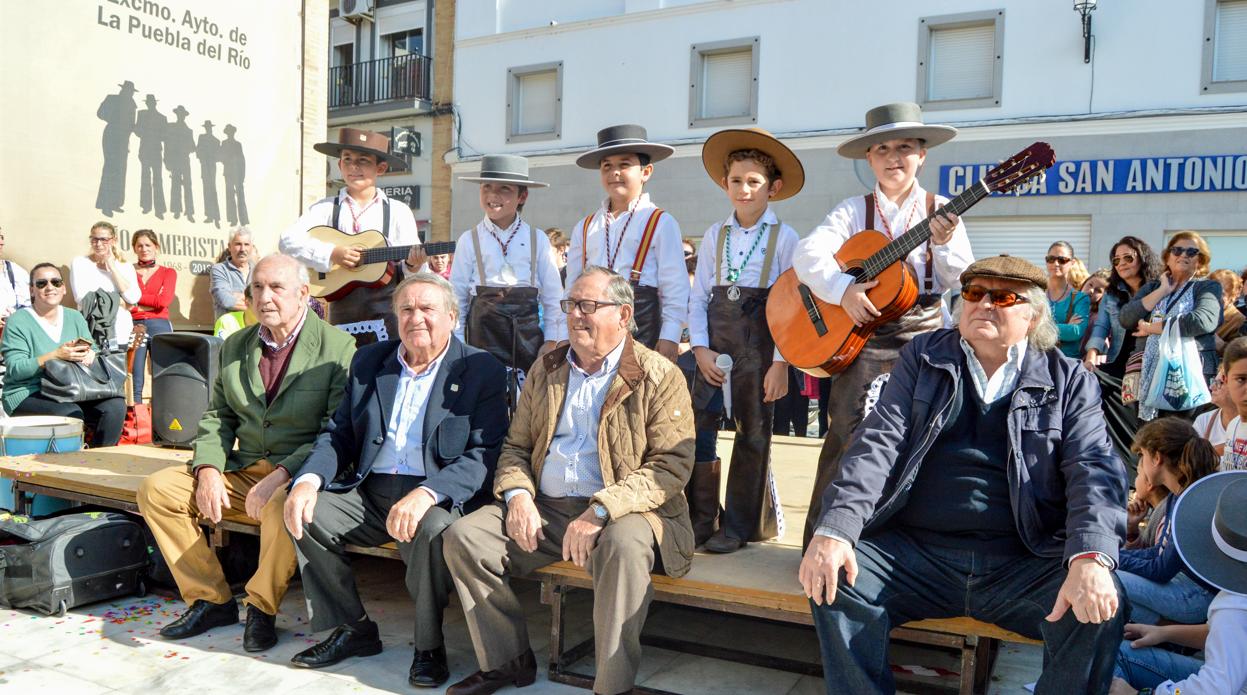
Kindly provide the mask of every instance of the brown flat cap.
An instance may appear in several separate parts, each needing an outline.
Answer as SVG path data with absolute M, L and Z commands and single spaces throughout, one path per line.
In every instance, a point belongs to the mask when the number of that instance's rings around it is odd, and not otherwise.
M 1038 267 L 1023 258 L 1001 254 L 1001 255 L 975 261 L 960 275 L 960 281 L 963 286 L 971 279 L 975 277 L 989 277 L 1028 283 L 1032 284 L 1041 289 L 1046 289 L 1048 280 L 1047 274 Z

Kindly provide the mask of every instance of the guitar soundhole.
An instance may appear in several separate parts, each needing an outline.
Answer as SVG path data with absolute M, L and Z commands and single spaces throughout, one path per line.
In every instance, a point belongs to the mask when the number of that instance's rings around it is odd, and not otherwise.
M 860 266 L 855 265 L 844 269 L 843 272 L 854 277 L 856 284 L 864 276 L 865 270 Z

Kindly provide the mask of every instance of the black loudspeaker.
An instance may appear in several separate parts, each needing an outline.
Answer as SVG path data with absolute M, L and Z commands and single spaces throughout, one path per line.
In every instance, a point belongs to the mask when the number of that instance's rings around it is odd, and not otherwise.
M 152 367 L 152 426 L 154 443 L 167 446 L 188 447 L 195 438 L 198 424 L 209 404 L 212 389 L 219 370 L 219 354 L 223 339 L 213 336 L 190 332 L 174 332 L 151 336 L 149 350 Z

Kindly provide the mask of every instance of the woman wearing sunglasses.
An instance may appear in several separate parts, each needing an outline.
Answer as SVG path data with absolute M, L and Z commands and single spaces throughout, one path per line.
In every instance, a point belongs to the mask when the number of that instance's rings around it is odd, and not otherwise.
M 1202 364 L 1202 374 L 1206 381 L 1211 381 L 1217 370 L 1218 359 L 1216 353 L 1215 332 L 1222 320 L 1222 288 L 1219 282 L 1207 279 L 1211 258 L 1206 242 L 1195 231 L 1181 231 L 1170 239 L 1162 255 L 1164 271 L 1158 278 L 1142 286 L 1130 302 L 1123 307 L 1120 316 L 1121 325 L 1136 337 L 1146 340 L 1139 393 L 1145 394 L 1149 392 L 1165 324 L 1168 319 L 1175 319 L 1183 337 L 1194 337 L 1198 346 Z M 1195 411 L 1158 411 L 1141 400 L 1139 404 L 1140 420 L 1149 421 L 1161 415 L 1170 414 L 1192 419 Z
M 1133 438 L 1140 425 L 1136 403 L 1122 403 L 1122 383 L 1130 357 L 1136 350 L 1137 337 L 1124 327 L 1120 318 L 1122 308 L 1135 296 L 1144 285 L 1159 278 L 1163 267 L 1148 243 L 1134 236 L 1124 236 L 1113 246 L 1110 253 L 1111 275 L 1087 344 L 1084 365 L 1096 375 L 1102 391 L 1102 408 L 1115 449 L 1133 475 L 1138 456 L 1132 451 Z
M 1057 324 L 1059 333 L 1059 348 L 1066 356 L 1078 358 L 1084 332 L 1089 328 L 1090 310 L 1090 298 L 1078 290 L 1067 275 L 1075 260 L 1072 246 L 1065 241 L 1058 241 L 1051 245 L 1045 258 L 1048 277 L 1047 294 L 1053 317 Z
M 20 310 L 9 318 L 0 346 L 7 368 L 2 397 L 5 411 L 13 415 L 51 415 L 81 419 L 92 434 L 92 446 L 113 446 L 119 441 L 126 408 L 124 398 L 118 397 L 75 403 L 62 403 L 43 396 L 40 392 L 45 363 L 57 359 L 90 365 L 97 356 L 91 345 L 91 335 L 81 312 L 60 306 L 66 292 L 59 268 L 50 263 L 40 263 L 32 269 L 30 288 L 32 306 Z
M 94 335 L 108 335 L 107 341 L 100 341 L 99 348 L 106 351 L 125 350 L 129 343 L 134 323 L 127 305 L 137 304 L 141 297 L 141 290 L 134 267 L 127 262 L 116 247 L 117 231 L 111 223 L 100 221 L 92 226 L 89 235 L 90 250 L 87 255 L 74 258 L 70 266 L 70 283 L 76 303 L 86 317 Z M 94 293 L 115 295 L 111 305 L 100 302 L 98 295 L 87 300 Z M 91 306 L 111 307 L 112 311 L 104 315 L 99 314 Z

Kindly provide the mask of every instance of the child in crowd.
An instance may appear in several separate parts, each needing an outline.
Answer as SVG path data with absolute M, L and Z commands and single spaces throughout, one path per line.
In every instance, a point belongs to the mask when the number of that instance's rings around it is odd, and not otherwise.
M 700 244 L 688 310 L 690 341 L 697 365 L 693 391 L 697 438 L 694 472 L 690 485 L 695 536 L 709 552 L 728 553 L 741 549 L 747 542 L 771 539 L 781 532 L 769 463 L 774 402 L 787 393 L 789 367 L 775 347 L 766 319 L 765 304 L 770 287 L 790 266 L 799 235 L 781 222 L 769 203 L 794 196 L 804 185 L 804 171 L 795 153 L 761 129 L 732 129 L 713 134 L 703 146 L 703 165 L 713 181 L 725 190 L 734 210 L 726 220 L 710 225 Z M 708 541 L 718 507 L 719 461 L 714 452 L 721 412 L 707 407 L 726 382 L 725 409 L 736 430 L 721 527 Z M 720 363 L 723 354 L 731 358 L 730 367 Z
M 1192 574 L 1172 546 L 1173 508 L 1179 495 L 1194 482 L 1217 471 L 1217 460 L 1211 445 L 1201 437 L 1188 422 L 1179 418 L 1165 417 L 1146 423 L 1136 435 L 1133 448 L 1139 455 L 1138 472 L 1153 485 L 1163 487 L 1169 492 L 1168 500 L 1159 510 L 1162 516 L 1159 520 L 1153 514 L 1153 523 L 1157 523 L 1155 541 L 1150 547 L 1122 550 L 1119 554 L 1117 574 L 1131 607 L 1130 620 L 1137 623 L 1158 623 L 1161 619 L 1182 623 L 1195 623 L 1203 620 L 1216 589 Z
M 1229 390 L 1225 384 L 1225 369 L 1223 364 L 1218 370 L 1217 376 L 1209 383 L 1209 387 L 1213 405 L 1218 406 L 1213 410 L 1205 411 L 1195 418 L 1193 425 L 1198 433 L 1212 444 L 1219 459 L 1224 454 L 1226 435 L 1226 428 L 1238 415 L 1238 409 L 1231 398 Z
M 1247 642 L 1247 470 L 1212 474 L 1191 485 L 1178 502 L 1172 516 L 1173 546 L 1196 577 L 1220 590 L 1208 608 L 1206 625 L 1163 625 L 1127 624 L 1126 639 L 1119 648 L 1115 677 L 1109 695 L 1231 695 L 1247 692 L 1247 660 L 1244 656 L 1244 646 Z M 1203 660 L 1157 646 L 1166 643 L 1203 651 Z
M 1247 416 L 1247 338 L 1241 337 L 1234 340 L 1227 345 L 1221 364 L 1221 369 L 1224 375 L 1224 387 L 1228 394 L 1228 399 L 1237 410 L 1237 416 L 1225 425 L 1225 441 L 1220 466 L 1220 470 L 1247 470 L 1247 426 L 1243 426 L 1243 421 Z

